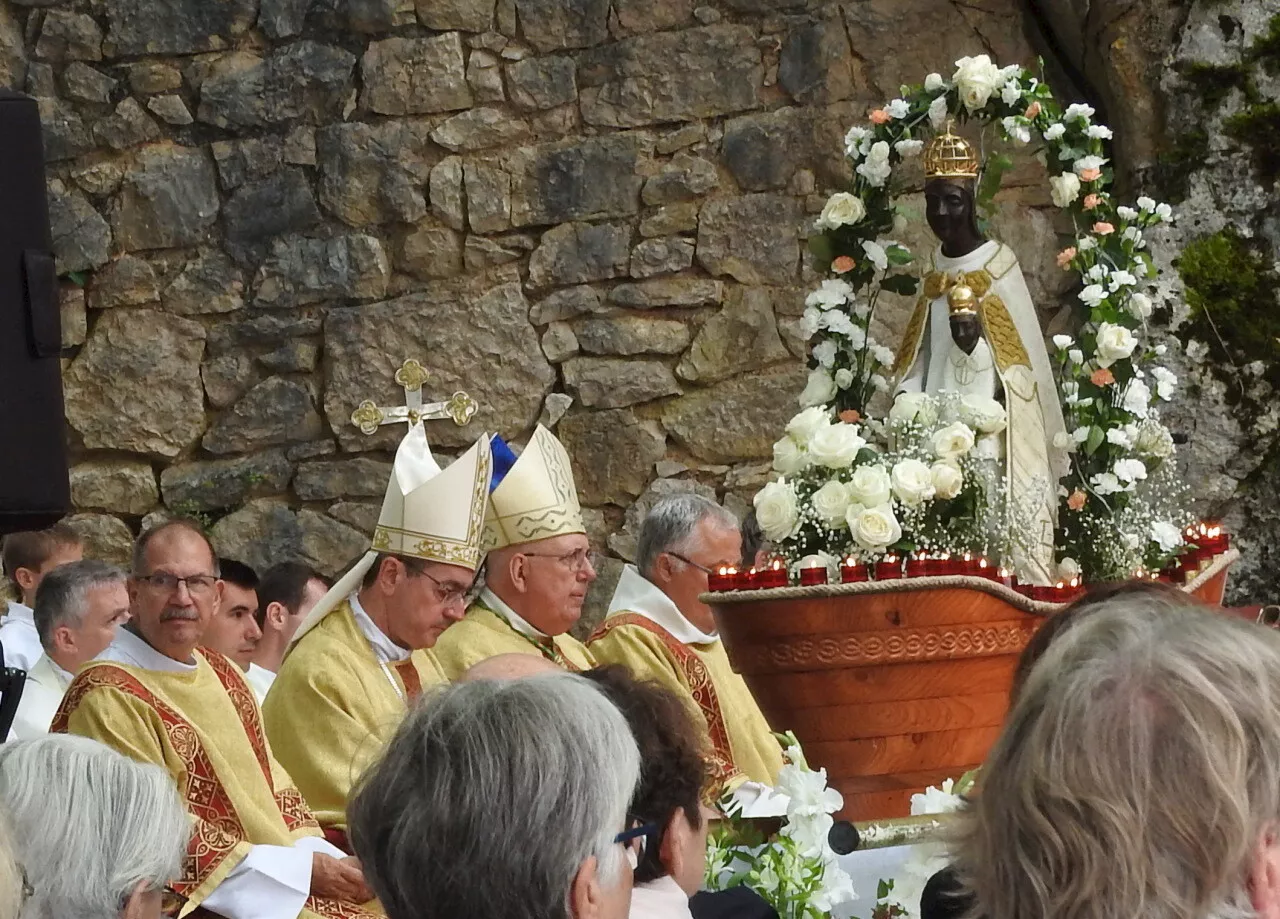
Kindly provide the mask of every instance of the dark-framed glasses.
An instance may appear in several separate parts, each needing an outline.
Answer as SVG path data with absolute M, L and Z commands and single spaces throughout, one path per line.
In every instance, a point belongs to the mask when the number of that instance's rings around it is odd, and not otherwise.
M 629 861 L 633 870 L 637 868 L 646 853 L 650 839 L 656 839 L 661 829 L 658 824 L 641 822 L 638 818 L 630 818 L 629 823 L 631 827 L 615 836 L 614 843 L 624 846 Z
M 405 568 L 411 575 L 425 577 L 433 583 L 439 600 L 444 606 L 464 602 L 468 593 L 471 589 L 471 585 L 464 587 L 458 587 L 454 585 L 446 585 L 425 570 L 406 564 Z
M 218 580 L 215 575 L 200 574 L 183 577 L 179 577 L 167 572 L 157 572 L 149 575 L 138 574 L 134 576 L 136 580 L 146 584 L 152 589 L 165 594 L 170 594 L 176 591 L 179 585 L 185 584 L 189 593 L 193 596 L 206 596 L 212 593 Z
M 713 572 L 712 568 L 705 566 L 690 559 L 678 553 L 672 552 L 666 552 L 666 554 L 710 576 Z
M 599 568 L 600 554 L 587 549 L 580 549 L 564 554 L 525 552 L 519 553 L 532 558 L 542 558 L 554 560 L 568 569 L 577 571 L 589 567 L 593 569 Z

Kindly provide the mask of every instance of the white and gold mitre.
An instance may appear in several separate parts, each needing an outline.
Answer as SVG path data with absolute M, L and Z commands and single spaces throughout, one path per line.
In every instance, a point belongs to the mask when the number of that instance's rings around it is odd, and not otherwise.
M 490 550 L 568 534 L 586 534 L 568 454 L 563 446 L 549 430 L 539 425 L 522 453 L 491 494 L 485 528 L 485 549 Z
M 487 435 L 480 438 L 469 450 L 442 471 L 431 452 L 422 423 L 413 423 L 397 450 L 394 466 L 369 551 L 333 586 L 307 616 L 290 643 L 296 642 L 357 589 L 381 552 L 476 570 L 485 554 L 482 545 L 489 485 L 492 473 L 492 458 Z

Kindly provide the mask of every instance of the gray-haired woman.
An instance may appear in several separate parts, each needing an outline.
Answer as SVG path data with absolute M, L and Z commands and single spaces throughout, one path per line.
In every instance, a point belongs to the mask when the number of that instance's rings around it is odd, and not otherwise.
M 451 685 L 426 698 L 402 724 L 383 758 L 364 775 L 348 806 L 349 836 L 369 882 L 392 919 L 452 919 L 483 916 L 487 919 L 626 919 L 637 850 L 627 809 L 641 772 L 637 747 L 624 716 L 595 687 L 577 675 L 557 674 L 504 682 L 485 680 Z
M 158 919 L 167 885 L 179 872 L 190 835 L 190 822 L 169 776 L 156 766 L 140 764 L 94 741 L 76 736 L 53 735 L 0 746 L 0 802 L 8 813 L 16 842 L 16 857 L 26 876 L 26 899 L 19 915 L 24 919 Z

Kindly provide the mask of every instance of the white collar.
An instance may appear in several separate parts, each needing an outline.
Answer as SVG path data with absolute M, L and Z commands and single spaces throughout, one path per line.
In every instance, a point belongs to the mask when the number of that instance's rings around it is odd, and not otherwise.
M 999 249 L 1000 244 L 994 240 L 990 240 L 964 256 L 951 257 L 944 255 L 940 246 L 936 251 L 934 261 L 934 268 L 940 271 L 949 272 L 959 270 L 973 270 L 985 266 L 992 259 Z
M 54 686 L 59 690 L 64 692 L 74 678 L 73 674 L 65 670 L 45 652 L 33 665 L 28 674 L 28 679 L 34 680 L 43 684 L 45 681 L 41 677 L 51 678 L 55 681 Z
M 154 649 L 139 635 L 127 628 L 120 627 L 112 644 L 96 659 L 133 666 L 146 670 L 180 673 L 189 673 L 197 670 L 197 664 L 189 664 L 176 661 Z
M 690 897 L 669 874 L 654 880 L 636 884 L 633 889 L 633 893 L 629 919 L 692 919 L 689 903 Z
M 57 678 L 64 689 L 69 686 L 74 678 L 74 674 L 64 669 L 46 653 L 44 658 L 48 663 L 50 669 Z
M 704 645 L 720 641 L 718 633 L 704 633 L 691 623 L 668 596 L 657 586 L 642 576 L 634 565 L 627 564 L 624 569 L 609 605 L 608 614 L 625 611 L 639 614 L 660 626 L 682 643 Z
M 18 601 L 9 601 L 7 611 L 4 619 L 7 621 L 19 621 L 34 625 L 33 609 Z
M 358 599 L 358 592 L 352 592 L 348 599 L 357 628 L 367 640 L 380 662 L 401 662 L 409 659 L 412 652 L 399 646 L 381 631 L 363 608 Z
M 539 641 L 545 640 L 549 637 L 524 619 L 508 604 L 487 587 L 481 590 L 479 598 L 480 602 L 501 617 L 515 630 L 526 637 Z

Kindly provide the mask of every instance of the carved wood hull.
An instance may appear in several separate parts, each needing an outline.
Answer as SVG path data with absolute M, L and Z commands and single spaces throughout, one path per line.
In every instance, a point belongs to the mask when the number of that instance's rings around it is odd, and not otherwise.
M 826 767 L 830 783 L 845 796 L 844 819 L 871 820 L 908 816 L 911 795 L 980 765 L 1001 729 L 1018 656 L 1038 627 L 1060 606 L 1022 602 L 968 578 L 933 579 L 933 583 L 949 585 L 913 590 L 909 582 L 857 585 L 861 591 L 834 596 L 811 596 L 816 591 L 769 591 L 709 596 L 733 666 L 743 675 L 774 730 L 794 730 L 812 765 Z M 1225 567 L 1220 576 L 1206 577 L 1193 593 L 1207 603 L 1220 604 L 1226 575 Z

